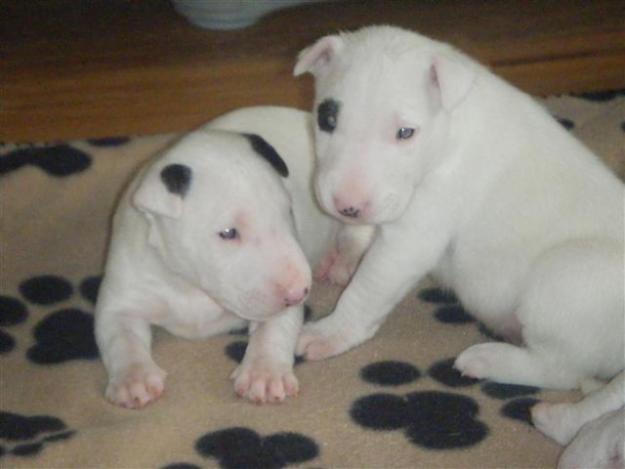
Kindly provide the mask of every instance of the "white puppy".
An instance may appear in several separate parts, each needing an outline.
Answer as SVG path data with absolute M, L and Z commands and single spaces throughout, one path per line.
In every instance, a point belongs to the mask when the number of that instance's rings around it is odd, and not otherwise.
M 457 294 L 465 307 L 487 326 L 513 343 L 488 343 L 472 346 L 458 357 L 455 366 L 467 376 L 549 388 L 575 388 L 594 379 L 608 380 L 624 369 L 624 185 L 598 159 L 530 98 L 452 47 L 408 31 L 392 27 L 367 27 L 356 32 L 324 37 L 302 52 L 293 73 L 311 72 L 315 76 L 316 146 L 317 162 L 315 189 L 324 210 L 346 222 L 375 225 L 378 232 L 331 316 L 303 328 L 298 348 L 308 359 L 323 359 L 343 352 L 372 337 L 390 311 L 425 274 L 432 273 Z
M 258 402 L 279 401 L 298 392 L 298 382 L 292 371 L 295 345 L 302 321 L 303 302 L 311 285 L 309 262 L 314 262 L 335 243 L 338 222 L 319 211 L 310 190 L 313 159 L 311 119 L 309 113 L 283 108 L 245 108 L 226 115 L 187 135 L 147 165 L 126 191 L 115 214 L 109 255 L 96 309 L 96 337 L 109 377 L 106 395 L 112 402 L 127 407 L 140 407 L 158 397 L 163 391 L 165 374 L 150 357 L 151 325 L 158 325 L 181 337 L 199 338 L 226 332 L 250 322 L 251 336 L 244 359 L 233 375 L 236 393 Z

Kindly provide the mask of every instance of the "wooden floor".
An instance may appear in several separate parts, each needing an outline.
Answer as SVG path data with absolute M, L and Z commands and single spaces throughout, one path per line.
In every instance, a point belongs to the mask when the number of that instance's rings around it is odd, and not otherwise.
M 291 72 L 297 52 L 323 34 L 370 24 L 393 23 L 453 43 L 491 66 L 495 71 L 531 93 L 542 94 L 625 88 L 625 0 L 493 0 L 393 0 L 335 1 L 276 11 L 251 28 L 227 32 L 206 31 L 193 27 L 175 13 L 166 0 L 3 0 L 0 6 L 0 141 L 34 141 L 180 131 L 190 129 L 221 113 L 239 106 L 270 103 L 309 108 L 312 95 L 311 78 L 293 79 Z

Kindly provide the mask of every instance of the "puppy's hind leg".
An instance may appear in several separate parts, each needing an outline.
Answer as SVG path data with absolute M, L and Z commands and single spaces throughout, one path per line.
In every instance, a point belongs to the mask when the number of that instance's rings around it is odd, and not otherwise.
M 580 240 L 563 244 L 543 254 L 530 274 L 516 313 L 521 325 L 525 348 L 500 343 L 482 344 L 471 347 L 461 354 L 456 361 L 456 367 L 463 373 L 476 378 L 486 378 L 505 383 L 560 389 L 574 389 L 589 378 L 611 376 L 623 369 L 623 272 L 618 260 L 622 258 L 622 250 L 610 242 Z
M 454 365 L 463 375 L 479 379 L 487 379 L 501 383 L 560 389 L 571 389 L 578 386 L 578 376 L 542 354 L 529 349 L 508 344 L 496 342 L 492 343 L 477 344 L 468 348 L 457 357 Z
M 625 372 L 621 372 L 605 386 L 576 403 L 539 403 L 532 408 L 532 419 L 535 426 L 543 433 L 561 444 L 568 444 L 577 433 L 583 425 L 625 405 Z
M 625 465 L 625 409 L 621 409 L 610 412 L 584 425 L 571 443 L 562 454 L 558 462 L 558 469 L 589 468 L 599 468 L 622 469 Z

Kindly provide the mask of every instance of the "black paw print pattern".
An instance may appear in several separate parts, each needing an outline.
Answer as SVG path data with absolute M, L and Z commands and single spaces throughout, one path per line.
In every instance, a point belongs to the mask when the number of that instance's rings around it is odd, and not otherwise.
M 541 390 L 535 387 L 519 385 L 503 384 L 490 381 L 479 380 L 462 376 L 459 371 L 452 367 L 456 358 L 454 357 L 435 362 L 428 370 L 428 375 L 437 381 L 447 386 L 455 388 L 464 388 L 478 384 L 480 385 L 480 390 L 486 395 L 492 398 L 502 400 L 513 399 L 505 404 L 501 410 L 501 415 L 531 424 L 529 409 L 539 400 L 527 396 L 536 394 Z
M 73 436 L 75 432 L 67 428 L 66 424 L 58 418 L 51 416 L 28 416 L 7 412 L 0 412 L 0 458 L 9 454 L 22 457 L 33 456 L 41 452 L 47 444 L 49 444 L 68 439 Z
M 38 143 L 24 144 L 17 146 L 11 146 L 8 151 L 4 151 L 0 143 L 0 176 L 17 170 L 23 167 L 31 165 L 39 168 L 51 176 L 58 177 L 70 176 L 87 170 L 92 165 L 92 157 L 87 153 L 71 144 L 50 142 L 48 143 Z M 101 138 L 89 139 L 85 142 L 94 147 L 115 147 L 125 144 L 131 140 L 127 136 L 113 136 Z
M 625 97 L 625 89 L 620 90 L 611 90 L 595 92 L 589 92 L 573 95 L 574 97 L 588 101 L 599 103 L 611 101 L 619 97 Z M 575 123 L 570 119 L 558 116 L 554 116 L 567 130 L 571 130 L 575 128 Z M 625 120 L 620 125 L 621 129 L 625 132 Z
M 93 315 L 78 308 L 64 308 L 52 312 L 37 323 L 33 330 L 35 344 L 28 349 L 26 354 L 29 360 L 38 364 L 54 364 L 76 359 L 94 359 L 99 357 L 94 335 Z M 61 276 L 51 275 L 40 275 L 25 280 L 19 284 L 19 292 L 29 302 L 36 305 L 49 306 L 72 299 L 75 290 L 71 282 Z M 86 277 L 79 286 L 79 292 L 86 299 L 94 305 L 101 276 Z M 17 305 L 16 300 L 4 302 Z
M 90 145 L 98 147 L 115 147 L 120 146 L 129 142 L 131 137 L 123 136 L 111 136 L 107 137 L 88 139 L 87 141 Z
M 224 351 L 225 355 L 237 363 L 241 363 L 244 357 L 247 348 L 248 342 L 244 340 L 238 340 L 232 342 L 225 347 Z M 304 306 L 304 323 L 310 320 L 313 314 L 311 308 L 307 305 Z M 248 335 L 248 329 L 246 328 L 231 331 L 230 335 Z M 305 360 L 300 356 L 296 356 L 294 364 L 297 365 L 301 364 Z
M 377 393 L 360 398 L 353 403 L 349 412 L 352 419 L 358 424 L 366 428 L 381 431 L 402 430 L 409 441 L 414 444 L 429 449 L 440 449 L 461 448 L 474 445 L 483 440 L 488 435 L 489 429 L 478 417 L 479 407 L 476 401 L 469 397 L 454 393 L 434 391 L 418 391 L 401 395 L 386 393 Z M 361 377 L 366 381 L 376 385 L 391 386 L 412 383 L 420 378 L 421 372 L 409 363 L 394 361 L 372 363 L 361 370 Z
M 201 469 L 201 467 L 194 464 L 182 462 L 178 463 L 172 463 L 165 466 L 164 465 L 162 469 Z
M 319 455 L 319 448 L 316 442 L 310 438 L 297 433 L 287 432 L 276 433 L 263 437 L 252 429 L 241 427 L 232 427 L 205 434 L 196 441 L 195 449 L 201 456 L 216 460 L 222 468 L 228 469 L 241 468 L 257 468 L 276 469 L 312 460 Z M 196 467 L 185 463 L 180 463 L 172 466 L 177 467 Z
M 578 94 L 572 96 L 590 101 L 599 102 L 605 102 L 610 101 L 614 99 L 619 96 L 625 96 L 625 90 L 608 90 L 606 91 L 593 92 L 589 92 Z
M 0 155 L 0 176 L 7 173 L 17 170 L 28 165 L 32 165 L 41 169 L 51 176 L 60 177 L 72 175 L 84 171 L 90 167 L 92 162 L 91 156 L 79 149 L 67 144 L 47 144 L 43 146 L 28 146 L 21 148 L 14 149 L 4 154 Z
M 557 121 L 567 130 L 571 130 L 575 128 L 575 124 L 571 119 L 565 118 L 564 117 L 554 116 Z
M 497 341 L 503 341 L 503 339 L 491 331 L 484 325 L 476 321 L 462 306 L 458 299 L 452 291 L 436 288 L 427 288 L 420 291 L 418 296 L 422 301 L 436 305 L 436 309 L 434 315 L 437 320 L 443 323 L 453 325 L 461 325 L 471 323 L 476 323 L 480 332 L 489 339 Z
M 475 322 L 474 318 L 470 314 L 466 312 L 453 292 L 437 288 L 429 288 L 420 291 L 418 295 L 421 300 L 436 305 L 436 309 L 434 314 L 435 318 L 441 322 L 448 324 L 463 324 Z
M 16 340 L 7 332 L 5 332 L 4 328 L 16 325 L 25 322 L 28 316 L 28 312 L 26 307 L 23 302 L 16 298 L 9 296 L 0 295 L 0 328 L 0 354 L 8 353 L 16 347 Z

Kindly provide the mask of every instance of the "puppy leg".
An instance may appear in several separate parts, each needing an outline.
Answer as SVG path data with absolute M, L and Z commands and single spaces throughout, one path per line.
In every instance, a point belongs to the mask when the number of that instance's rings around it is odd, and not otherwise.
M 582 426 L 600 417 L 605 414 L 625 406 L 625 372 L 622 372 L 607 384 L 593 393 L 576 403 L 540 403 L 534 406 L 531 412 L 534 425 L 543 433 L 563 445 L 568 444 L 578 432 Z
M 584 425 L 571 444 L 565 450 L 559 460 L 557 468 L 562 469 L 585 468 L 599 468 L 622 469 L 625 465 L 625 409 L 615 410 Z
M 374 227 L 365 225 L 343 225 L 338 233 L 335 247 L 328 252 L 316 268 L 314 275 L 316 280 L 325 282 L 328 281 L 334 284 L 342 286 L 346 286 L 349 282 L 361 259 L 371 242 L 374 234 Z
M 586 240 L 578 240 L 561 245 L 544 254 L 530 274 L 516 314 L 522 326 L 522 333 L 526 349 L 504 344 L 481 344 L 469 348 L 458 357 L 456 365 L 461 372 L 477 378 L 487 378 L 501 382 L 564 389 L 576 388 L 595 376 L 610 376 L 623 369 L 623 271 L 619 261 L 622 257 L 622 249 L 609 242 Z
M 308 324 L 303 327 L 297 347 L 298 353 L 309 360 L 321 360 L 344 352 L 372 337 L 394 307 L 415 284 L 423 276 L 435 266 L 447 244 L 449 231 L 445 219 L 432 220 L 428 223 L 427 217 L 434 218 L 431 211 L 419 218 L 424 222 L 416 226 L 386 226 L 378 233 L 364 256 L 349 285 L 343 292 L 336 306 L 334 313 L 315 323 Z
M 107 369 L 109 378 L 105 393 L 107 399 L 113 403 L 128 408 L 139 408 L 156 399 L 161 395 L 164 389 L 165 372 L 155 364 L 151 357 L 150 349 L 151 343 L 151 335 L 150 324 L 135 314 L 129 313 L 115 313 L 106 311 L 96 314 L 96 338 L 104 364 Z
M 296 341 L 303 322 L 303 306 L 291 307 L 283 314 L 266 322 L 250 324 L 250 338 L 243 361 L 234 371 L 231 376 L 234 381 L 235 392 L 240 396 L 259 404 L 269 402 L 282 402 L 288 397 L 296 395 L 299 391 L 299 383 L 293 372 L 293 367 Z
M 504 343 L 485 343 L 472 346 L 460 354 L 457 358 L 454 365 L 463 375 L 480 379 L 488 379 L 502 383 L 562 389 L 571 389 L 577 387 L 579 383 L 578 375 L 563 367 L 539 353 L 534 353 L 528 349 Z

